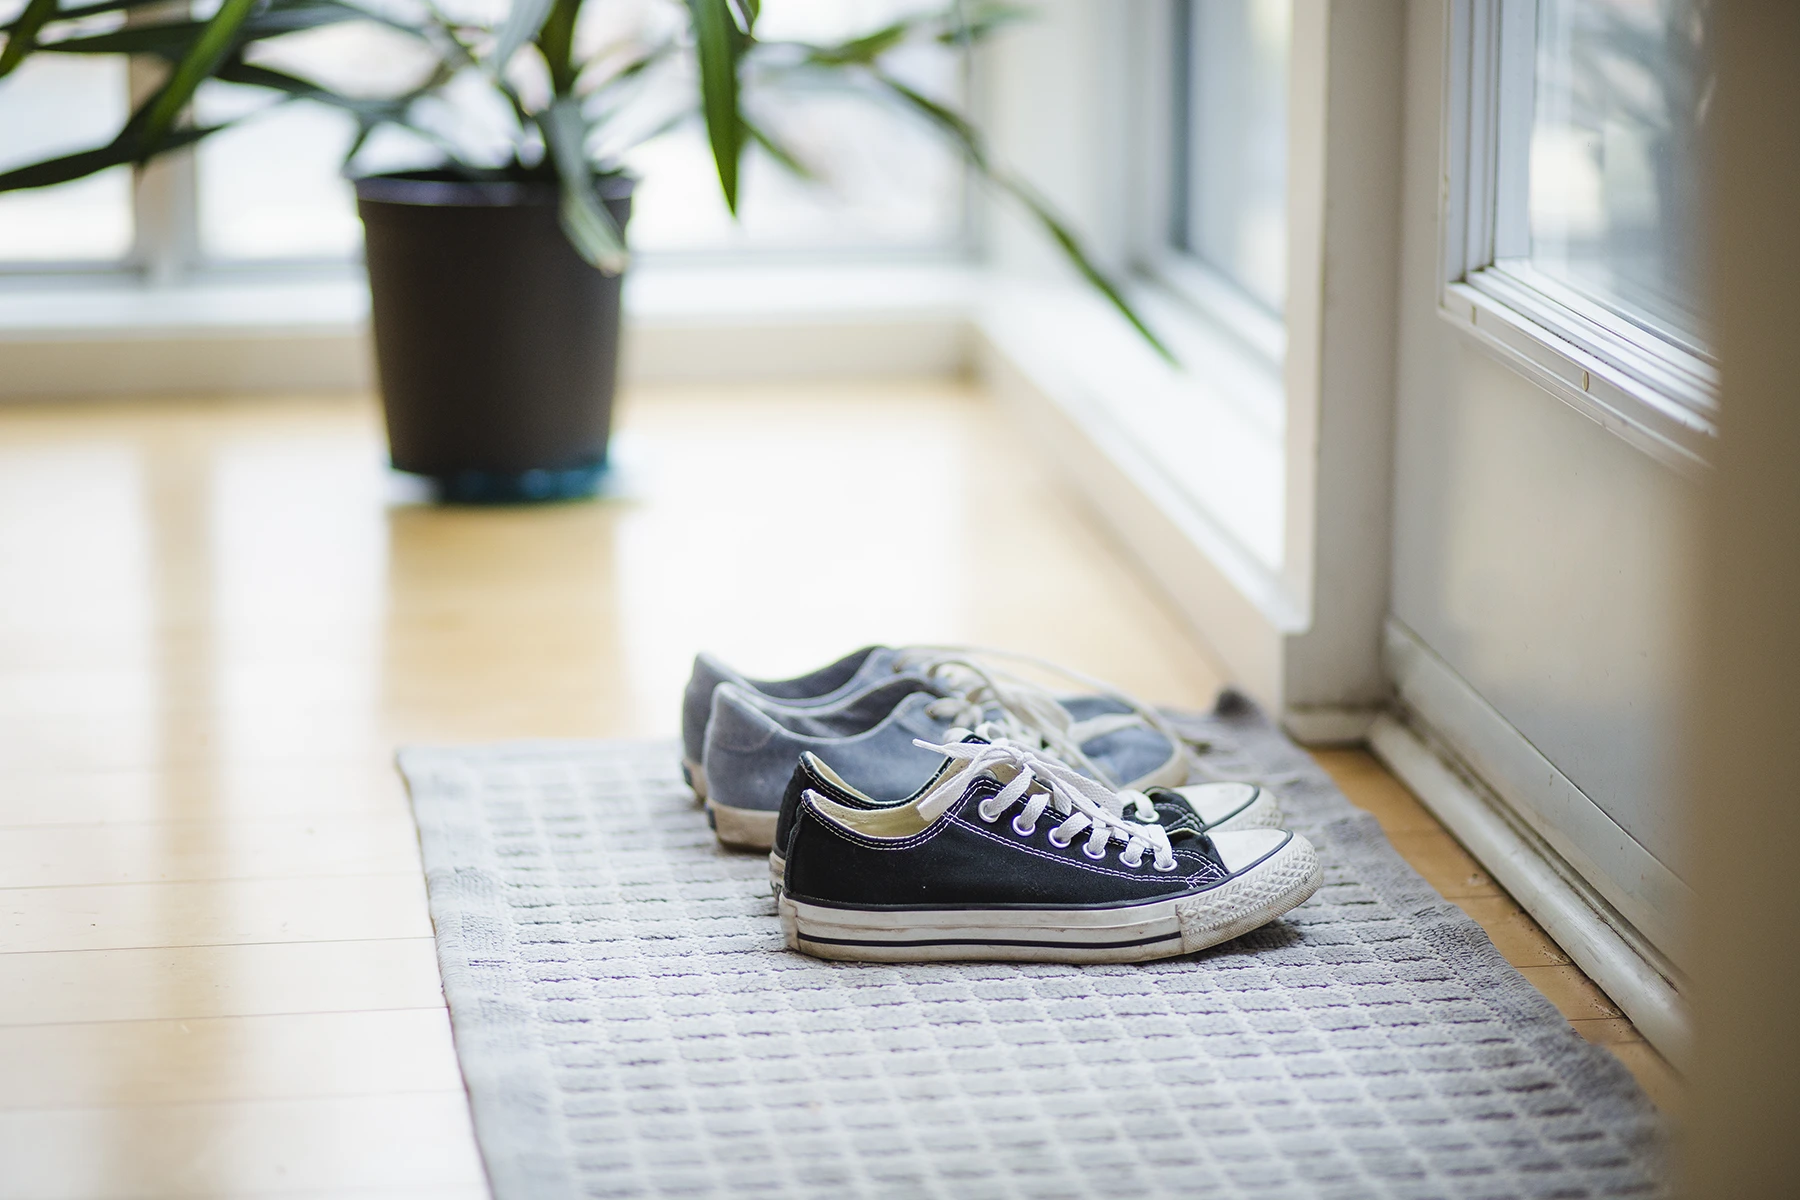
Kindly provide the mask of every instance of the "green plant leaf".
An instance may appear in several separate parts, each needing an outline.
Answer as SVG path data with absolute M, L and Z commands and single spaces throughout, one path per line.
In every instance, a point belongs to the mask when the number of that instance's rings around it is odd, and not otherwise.
M 953 138 L 972 167 L 990 183 L 1019 203 L 1045 230 L 1087 282 L 1102 294 L 1164 360 L 1174 365 L 1180 365 L 1171 350 L 1161 341 L 1124 297 L 1116 283 L 1093 260 L 1069 226 L 1041 196 L 1023 180 L 995 168 L 978 133 L 963 117 L 905 84 L 882 73 L 874 71 L 873 78 L 900 102 Z
M 105 54 L 152 54 L 172 60 L 182 57 L 218 18 L 217 13 L 212 20 L 201 22 L 186 19 L 129 26 L 104 33 L 70 38 L 39 45 L 38 52 Z M 385 21 L 363 10 L 331 0 L 300 0 L 283 3 L 278 0 L 264 11 L 254 12 L 238 31 L 237 45 L 349 21 L 370 20 L 409 32 L 417 32 L 405 26 Z
M 1012 196 L 1036 218 L 1087 282 L 1104 296 L 1150 346 L 1170 365 L 1180 365 L 1174 354 L 1151 329 L 1124 297 L 1114 281 L 1094 263 L 1074 234 L 1048 204 L 1023 181 L 1003 173 L 990 172 L 987 177 L 997 186 Z
M 201 82 L 231 53 L 245 24 L 262 0 L 224 0 L 220 8 L 206 23 L 204 30 L 174 67 L 168 79 L 140 111 L 143 116 L 136 137 L 147 153 L 158 149 L 166 133 L 173 127 Z
M 804 180 L 813 181 L 818 178 L 817 173 L 792 151 L 747 117 L 743 117 L 744 132 L 773 159 L 792 174 Z
M 584 110 L 592 116 L 594 112 L 594 100 L 613 93 L 640 78 L 654 66 L 669 59 L 677 48 L 672 42 L 664 42 L 653 47 L 648 51 L 597 82 L 583 97 Z
M 140 7 L 166 6 L 169 0 L 100 0 L 96 3 L 67 9 L 54 8 L 46 23 L 58 23 L 72 21 L 99 14 Z M 10 22 L 0 26 L 0 32 L 12 33 L 25 23 L 29 14 L 29 7 Z
M 127 143 L 122 137 L 105 146 L 27 165 L 0 174 L 0 192 L 50 186 L 75 180 L 107 169 L 140 161 L 141 149 L 135 142 Z M 229 125 L 177 129 L 169 133 L 160 148 L 164 152 L 191 145 Z
M 137 25 L 98 34 L 73 37 L 37 46 L 38 53 L 75 54 L 152 54 L 168 59 L 179 58 L 205 28 L 204 23 L 184 20 L 179 22 Z
M 738 202 L 738 172 L 743 140 L 743 126 L 740 114 L 738 64 L 745 38 L 726 0 L 688 0 L 695 34 L 703 114 L 725 201 L 735 216 Z
M 547 18 L 536 35 L 536 42 L 550 72 L 553 94 L 559 96 L 571 94 L 575 88 L 579 72 L 574 55 L 574 35 L 583 0 L 554 0 Z
M 808 59 L 818 65 L 828 67 L 871 64 L 882 55 L 906 40 L 910 36 L 918 22 L 914 19 L 899 21 L 850 41 L 828 45 L 808 45 Z
M 977 170 L 985 174 L 991 170 L 985 144 L 977 130 L 960 114 L 902 82 L 882 72 L 873 72 L 872 76 L 876 82 L 908 107 L 947 134 L 957 143 L 958 148 Z
M 395 98 L 368 98 L 344 96 L 320 85 L 279 71 L 234 59 L 220 66 L 214 73 L 214 77 L 223 82 L 259 87 L 276 91 L 291 99 L 311 101 L 349 112 L 361 120 L 378 121 L 399 119 L 416 96 L 417 91 Z
M 527 43 L 536 39 L 552 9 L 554 0 L 513 0 L 510 9 L 496 36 L 495 44 L 486 64 L 492 74 L 499 75 L 504 71 L 514 54 Z
M 937 34 L 937 41 L 947 45 L 963 45 L 983 39 L 1002 27 L 1030 18 L 1033 14 L 1029 8 L 1005 3 L 985 3 L 981 4 L 956 4 L 945 14 L 947 27 Z
M 35 46 L 38 32 L 55 15 L 58 0 L 29 0 L 27 7 L 16 22 L 9 28 L 7 41 L 4 50 L 0 50 L 0 79 L 9 74 L 19 65 Z
M 629 264 L 629 256 L 618 229 L 597 194 L 593 170 L 588 160 L 584 143 L 588 130 L 577 100 L 571 96 L 561 98 L 537 117 L 561 188 L 560 218 L 564 232 L 582 258 L 608 275 L 621 274 Z

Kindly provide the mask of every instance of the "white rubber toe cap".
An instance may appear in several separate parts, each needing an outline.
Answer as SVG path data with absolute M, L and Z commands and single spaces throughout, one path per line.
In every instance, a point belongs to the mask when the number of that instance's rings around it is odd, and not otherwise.
M 1279 827 L 1281 818 L 1280 809 L 1272 794 L 1256 785 L 1242 782 L 1217 782 L 1185 786 L 1174 789 L 1189 805 L 1206 828 L 1228 830 Z
M 1252 866 L 1277 850 L 1292 837 L 1287 831 L 1276 829 L 1255 829 L 1213 833 L 1209 835 L 1223 865 L 1234 875 Z

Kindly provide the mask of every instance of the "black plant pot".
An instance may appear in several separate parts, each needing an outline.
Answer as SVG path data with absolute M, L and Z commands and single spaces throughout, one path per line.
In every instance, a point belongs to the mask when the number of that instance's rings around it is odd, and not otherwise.
M 618 361 L 621 277 L 605 275 L 579 258 L 559 227 L 557 186 L 549 181 L 467 180 L 443 171 L 368 177 L 357 182 L 358 207 L 364 225 L 378 366 L 393 467 L 433 478 L 443 499 L 470 504 L 572 499 L 594 494 L 605 469 Z M 600 194 L 621 230 L 629 217 L 633 181 L 623 176 L 599 180 Z

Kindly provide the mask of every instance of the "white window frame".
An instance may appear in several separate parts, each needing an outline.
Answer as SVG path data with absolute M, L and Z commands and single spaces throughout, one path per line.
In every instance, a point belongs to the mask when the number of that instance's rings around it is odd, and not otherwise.
M 1678 469 L 1691 472 L 1704 468 L 1716 433 L 1718 367 L 1704 349 L 1652 331 L 1566 287 L 1530 266 L 1526 200 L 1528 152 L 1535 100 L 1537 0 L 1451 0 L 1445 58 L 1439 313 L 1501 359 L 1634 446 Z

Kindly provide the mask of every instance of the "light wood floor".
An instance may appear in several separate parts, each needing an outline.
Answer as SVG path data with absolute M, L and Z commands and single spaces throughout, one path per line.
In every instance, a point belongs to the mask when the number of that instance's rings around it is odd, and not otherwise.
M 998 643 L 1065 661 L 1161 702 L 1204 705 L 1221 681 L 1209 659 L 978 394 L 953 384 L 639 390 L 622 415 L 627 496 L 604 503 L 511 511 L 443 511 L 412 502 L 384 471 L 377 411 L 360 400 L 90 406 L 0 410 L 0 1197 L 485 1196 L 440 994 L 413 830 L 390 756 L 398 742 L 672 733 L 690 654 L 708 646 L 750 670 L 789 673 L 871 640 Z M 1401 851 L 1591 1038 L 1610 1046 L 1665 1105 L 1676 1100 L 1674 1077 L 1607 1000 L 1371 757 L 1348 750 L 1318 756 L 1354 800 L 1378 814 Z

